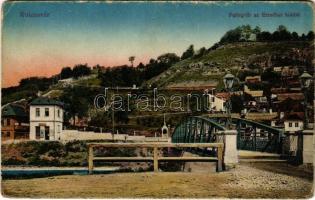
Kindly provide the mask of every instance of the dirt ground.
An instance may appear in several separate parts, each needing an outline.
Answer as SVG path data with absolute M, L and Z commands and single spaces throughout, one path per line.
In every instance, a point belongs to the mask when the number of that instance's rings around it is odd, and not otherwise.
M 310 198 L 313 194 L 313 180 L 312 173 L 284 164 L 276 164 L 272 163 L 266 164 L 257 163 L 253 164 L 249 164 L 243 163 L 228 171 L 217 173 L 201 173 L 169 172 L 151 173 L 153 172 L 139 173 L 122 173 L 102 175 L 77 175 L 57 176 L 45 178 L 39 178 L 19 180 L 2 180 L 2 193 L 5 197 L 58 198 L 76 197 L 87 198 L 144 198 L 212 198 L 216 197 L 237 198 Z

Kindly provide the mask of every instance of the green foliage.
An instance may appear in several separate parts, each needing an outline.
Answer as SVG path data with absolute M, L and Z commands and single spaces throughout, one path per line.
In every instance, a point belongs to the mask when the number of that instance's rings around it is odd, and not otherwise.
M 101 78 L 101 85 L 108 87 L 114 87 L 118 86 L 125 87 L 130 87 L 134 84 L 138 85 L 142 82 L 141 81 L 140 71 L 132 67 L 126 65 L 120 66 L 119 66 L 111 68 L 106 69 L 106 71 L 98 76 Z
M 82 65 L 84 64 L 77 64 L 79 65 L 75 65 L 72 71 L 73 77 L 76 78 L 83 76 L 86 76 L 91 74 L 91 68 L 86 64 Z
M 242 27 L 238 27 L 232 30 L 227 31 L 223 36 L 220 41 L 221 44 L 227 43 L 236 42 L 240 41 L 242 32 Z
M 181 59 L 174 53 L 166 53 L 158 56 L 157 60 L 151 59 L 149 63 L 145 66 L 142 62 L 136 67 L 131 67 L 126 65 L 111 67 L 113 68 L 107 68 L 105 72 L 99 73 L 99 77 L 101 80 L 101 85 L 107 87 L 114 87 L 118 86 L 123 87 L 130 87 L 135 84 L 136 85 L 141 85 L 144 81 L 148 80 L 166 70 Z
M 247 41 L 251 40 L 250 38 L 251 34 L 257 35 L 256 36 L 256 41 L 272 41 L 270 42 L 277 41 L 307 41 L 305 40 L 311 41 L 314 39 L 314 35 L 313 31 L 310 31 L 307 35 L 303 34 L 300 37 L 296 32 L 292 32 L 288 31 L 286 27 L 282 25 L 279 25 L 277 29 L 272 33 L 271 33 L 267 31 L 261 31 L 260 27 L 256 26 L 253 30 L 249 25 L 242 25 L 244 26 L 239 26 L 234 29 L 227 31 L 221 39 L 219 44 L 223 44 L 236 42 Z
M 62 68 L 60 75 L 61 80 L 62 79 L 66 79 L 72 77 L 73 75 L 72 69 L 69 67 L 66 67 Z
M 190 45 L 186 51 L 182 54 L 181 59 L 183 60 L 191 57 L 195 54 L 194 50 L 194 46 L 192 45 Z
M 207 52 L 207 51 L 205 47 L 202 47 L 202 49 L 201 47 L 193 57 L 194 58 L 199 58 L 206 54 Z
M 112 122 L 111 121 L 111 116 L 109 112 L 98 112 L 94 115 L 93 115 L 89 123 L 90 126 L 102 127 L 104 128 L 110 126 Z
M 280 74 L 273 71 L 272 70 L 270 67 L 269 69 L 268 69 L 262 73 L 261 77 L 262 81 L 266 81 L 267 82 L 274 87 L 279 83 L 279 80 L 281 80 L 281 76 Z
M 239 95 L 233 95 L 231 96 L 232 112 L 235 113 L 240 113 L 244 108 L 243 102 L 244 102 L 241 96 Z
M 2 145 L 2 165 L 19 165 L 42 166 L 87 166 L 87 148 L 86 141 L 71 141 L 64 144 L 60 142 L 54 141 L 30 141 L 14 144 L 6 144 Z M 105 148 L 100 148 L 99 150 L 95 150 L 95 155 L 112 156 L 137 156 L 137 155 L 134 149 L 120 149 L 116 148 L 111 149 Z
M 93 88 L 87 88 L 81 89 L 83 88 L 79 86 L 75 86 L 75 87 L 68 88 L 64 89 L 64 90 L 63 94 L 59 97 L 59 100 L 63 102 L 65 105 L 65 118 L 68 119 L 71 117 L 74 118 L 76 115 L 80 118 L 87 116 L 87 113 L 89 109 L 89 105 L 93 105 L 93 99 L 97 93 Z

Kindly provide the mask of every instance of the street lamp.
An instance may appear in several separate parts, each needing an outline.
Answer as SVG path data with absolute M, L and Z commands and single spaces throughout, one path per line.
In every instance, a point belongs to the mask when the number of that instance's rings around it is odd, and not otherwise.
M 228 118 L 227 119 L 227 126 L 230 127 L 231 119 L 231 107 L 230 92 L 233 86 L 234 80 L 235 80 L 235 76 L 229 72 L 223 77 L 223 80 L 225 87 L 228 92 L 228 96 L 227 109 Z
M 304 111 L 305 115 L 304 120 L 304 128 L 305 130 L 308 126 L 308 118 L 307 101 L 307 91 L 310 86 L 312 80 L 312 76 L 308 73 L 306 72 L 308 71 L 304 71 L 302 75 L 298 78 L 300 78 L 300 81 L 301 87 L 304 93 Z

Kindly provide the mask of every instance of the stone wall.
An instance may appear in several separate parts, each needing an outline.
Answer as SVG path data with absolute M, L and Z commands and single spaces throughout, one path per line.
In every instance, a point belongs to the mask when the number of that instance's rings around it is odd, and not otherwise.
M 61 135 L 60 140 L 66 141 L 75 140 L 113 140 L 111 139 L 117 140 L 136 141 L 143 141 L 145 140 L 145 136 L 130 136 L 126 134 L 116 134 L 112 135 L 111 133 L 99 133 L 88 131 L 67 130 L 66 130 L 63 130 L 63 132 Z
M 67 130 L 63 130 L 62 134 L 61 135 L 60 140 L 64 141 L 79 140 L 113 140 L 111 139 L 122 141 L 146 142 L 170 142 L 170 138 L 164 137 L 154 137 L 136 136 L 124 134 L 116 134 L 112 135 L 111 133 L 98 133 L 90 131 Z

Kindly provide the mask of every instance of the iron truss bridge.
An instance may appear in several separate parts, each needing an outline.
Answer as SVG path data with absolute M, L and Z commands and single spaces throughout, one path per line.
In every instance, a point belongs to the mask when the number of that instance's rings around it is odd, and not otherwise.
M 229 130 L 237 130 L 237 148 L 241 150 L 247 150 L 267 152 L 276 153 L 280 153 L 282 150 L 282 141 L 284 136 L 284 132 L 282 129 L 278 129 L 265 124 L 241 118 L 232 118 L 228 124 L 227 117 L 210 117 L 194 116 L 190 116 L 181 121 L 177 126 L 174 131 L 172 135 L 172 143 L 199 143 L 222 142 L 223 138 L 222 133 Z

